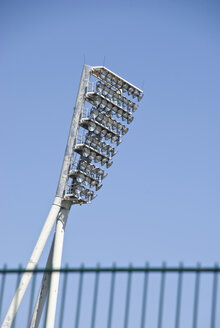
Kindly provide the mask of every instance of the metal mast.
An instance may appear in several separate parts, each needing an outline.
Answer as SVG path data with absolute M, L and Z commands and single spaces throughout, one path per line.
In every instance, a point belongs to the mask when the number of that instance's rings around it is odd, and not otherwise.
M 130 83 L 103 66 L 92 66 L 84 65 L 77 97 L 70 129 L 60 176 L 55 198 L 48 216 L 43 227 L 35 247 L 26 268 L 28 270 L 34 270 L 38 263 L 43 250 L 53 227 L 56 221 L 56 228 L 47 263 L 45 268 L 56 269 L 60 270 L 61 264 L 63 244 L 65 227 L 70 209 L 73 204 L 89 204 L 96 196 L 93 189 L 98 190 L 102 187 L 102 180 L 106 177 L 107 173 L 100 167 L 105 165 L 108 169 L 112 164 L 112 158 L 117 152 L 112 145 L 115 143 L 117 147 L 121 142 L 121 138 L 129 131 L 127 125 L 133 121 L 133 114 L 138 107 L 136 100 L 140 101 L 143 96 L 143 92 L 139 89 Z M 55 323 L 55 319 L 59 282 L 59 272 L 54 272 L 50 275 L 46 272 L 43 277 L 33 313 L 32 320 L 29 327 L 34 328 L 38 327 L 47 295 L 48 295 L 48 301 L 46 321 L 46 328 L 53 328 Z M 11 327 L 21 302 L 34 272 L 23 273 L 23 275 L 1 327 Z

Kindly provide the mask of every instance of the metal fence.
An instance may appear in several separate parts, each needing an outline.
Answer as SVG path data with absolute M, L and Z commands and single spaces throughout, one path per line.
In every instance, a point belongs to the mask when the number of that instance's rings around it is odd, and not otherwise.
M 181 264 L 177 267 L 168 267 L 164 264 L 160 267 L 152 267 L 148 264 L 144 267 L 118 267 L 114 265 L 108 268 L 99 266 L 91 268 L 82 266 L 78 268 L 71 268 L 67 266 L 60 270 L 61 274 L 59 297 L 56 318 L 56 327 L 90 328 L 129 328 L 139 327 L 144 328 L 205 328 L 209 327 L 214 328 L 220 327 L 220 308 L 218 300 L 220 289 L 218 283 L 220 269 L 217 264 L 213 267 L 185 267 Z M 8 269 L 4 267 L 0 272 L 0 311 L 1 323 L 6 312 L 16 287 L 19 282 L 21 275 L 25 270 L 20 267 L 16 269 Z M 16 318 L 13 327 L 28 327 L 34 306 L 34 301 L 45 269 L 36 269 L 29 290 L 23 301 Z M 45 309 L 40 327 L 44 327 L 46 313 Z M 48 270 L 49 275 L 55 271 Z

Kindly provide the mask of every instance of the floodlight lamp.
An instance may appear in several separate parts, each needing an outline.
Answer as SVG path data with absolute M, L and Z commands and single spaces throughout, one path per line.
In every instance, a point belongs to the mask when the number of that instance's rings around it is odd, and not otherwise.
M 91 200 L 92 200 L 98 196 L 94 193 L 95 194 L 91 195 Z
M 123 84 L 124 83 L 120 80 L 119 80 L 117 85 L 118 89 L 121 89 Z
M 127 92 L 128 88 L 128 85 L 127 84 L 123 84 L 122 90 L 123 92 Z
M 110 126 L 111 127 L 113 131 L 117 130 L 117 123 L 115 121 L 113 122 L 112 123 Z
M 135 90 L 132 96 L 134 97 L 132 98 L 138 97 L 140 93 L 138 90 Z
M 107 140 L 111 138 L 112 137 L 112 133 L 108 132 L 105 136 L 106 141 Z
M 113 105 L 114 104 L 108 103 L 105 110 L 110 111 L 112 110 Z
M 109 158 L 105 157 L 103 158 L 102 158 L 101 163 L 102 167 L 108 160 L 108 159 Z
M 94 138 L 93 137 L 91 133 L 87 133 L 86 138 L 88 140 L 91 142 L 92 142 Z
M 103 170 L 100 168 L 96 168 L 95 171 L 95 173 L 99 176 L 103 175 L 104 174 L 104 170 Z
M 112 119 L 108 116 L 104 115 L 103 114 L 103 119 L 104 125 L 108 126 L 107 127 L 111 126 Z
M 88 171 L 92 172 L 95 168 L 95 166 L 93 164 L 89 163 L 88 162 L 87 169 Z
M 133 113 L 134 112 L 138 109 L 138 105 L 134 105 L 132 108 Z
M 80 193 L 80 196 L 88 196 L 88 189 L 87 189 L 83 187 L 83 188 Z
M 118 110 L 117 106 L 113 106 L 112 108 L 112 112 L 115 114 L 116 114 Z
M 114 151 L 115 148 L 110 145 L 109 146 L 107 150 L 107 152 L 108 154 Z
M 133 116 L 129 116 L 127 119 L 127 124 L 129 124 L 133 121 L 134 117 Z
M 94 138 L 91 142 L 91 147 L 96 148 L 97 148 L 97 143 L 95 139 L 97 138 Z
M 116 155 L 118 151 L 117 150 L 113 150 L 111 153 L 112 157 Z
M 104 173 L 106 172 L 100 168 L 96 168 L 95 173 L 97 177 L 98 178 L 102 180 L 108 175 L 108 173 Z
M 108 102 L 104 99 L 101 100 L 103 101 L 99 104 L 99 108 L 104 109 L 106 107 L 107 103 Z
M 97 121 L 100 123 L 102 123 L 104 115 L 103 117 L 103 114 L 100 113 L 96 118 L 96 122 Z
M 127 106 L 128 110 L 132 111 L 133 107 L 135 104 L 131 101 L 129 99 L 128 105 Z
M 102 158 L 102 156 L 101 155 L 97 155 L 94 160 L 96 164 L 97 163 L 100 162 Z
M 122 115 L 123 111 L 120 109 L 119 108 L 116 115 L 118 118 L 122 117 Z
M 94 119 L 99 115 L 99 111 L 95 108 L 92 108 L 91 113 L 90 111 L 90 116 L 93 120 Z
M 134 88 L 130 87 L 128 90 L 128 95 L 130 95 L 134 92 Z
M 127 106 L 129 103 L 129 99 L 128 99 L 125 97 L 123 97 L 123 103 Z
M 117 98 L 116 94 L 115 93 L 112 97 L 112 101 L 115 103 L 117 103 L 118 96 Z
M 105 143 L 103 143 L 101 148 L 103 152 L 107 150 L 109 146 L 109 145 L 104 142 Z
M 85 139 L 85 144 L 90 145 L 91 144 L 91 140 L 89 138 L 88 140 L 88 136 L 86 140 Z
M 85 176 L 83 174 L 79 173 L 78 175 L 77 173 L 76 180 L 78 183 L 82 183 L 85 179 Z
M 96 186 L 96 191 L 97 191 L 104 185 L 100 184 Z
M 78 167 L 79 165 L 79 169 L 83 171 L 86 169 L 88 163 L 85 161 L 80 161 Z
M 100 72 L 100 76 L 102 80 L 103 79 L 104 80 L 107 73 L 103 68 Z
M 84 184 L 87 186 L 91 184 L 91 179 L 89 177 L 85 177 Z
M 96 124 L 95 123 L 90 121 L 88 124 L 88 129 L 91 133 L 92 132 L 96 129 Z
M 111 142 L 113 143 L 119 139 L 119 137 L 115 135 L 113 137 L 112 135 Z
M 85 157 L 88 157 L 90 154 L 90 150 L 85 147 L 84 147 L 82 151 L 82 155 Z
M 105 78 L 105 79 L 107 83 L 111 83 L 112 74 L 111 76 L 111 74 L 107 74 Z
M 92 186 L 90 187 L 95 187 L 97 184 L 98 183 L 94 180 L 92 180 L 90 184 Z
M 100 134 L 102 136 L 100 137 L 105 137 L 107 133 L 107 132 L 108 131 L 103 129 Z
M 101 97 L 97 96 L 95 96 L 93 101 L 96 106 L 98 106 L 101 102 Z
M 103 88 L 102 89 L 102 85 L 100 81 L 99 80 L 96 84 L 96 91 L 99 93 L 101 93 Z
M 77 197 L 79 197 L 81 192 L 83 189 L 84 188 L 80 185 L 79 184 L 75 185 L 72 185 L 71 188 L 72 189 L 72 193 L 77 195 Z
M 107 111 L 108 110 L 111 110 L 113 106 L 113 103 L 112 105 L 109 101 L 106 106 Z
M 138 101 L 140 101 L 143 97 L 144 94 L 142 93 L 140 93 L 138 97 Z
M 113 163 L 113 161 L 109 161 L 106 163 L 106 167 L 109 168 Z
M 122 102 L 121 99 L 118 98 L 117 100 L 117 104 L 121 107 L 122 106 Z
M 91 151 L 88 157 L 90 160 L 94 160 L 96 156 L 96 153 L 93 151 Z
M 87 190 L 87 195 L 91 197 L 94 193 L 92 190 L 88 189 Z
M 118 79 L 116 77 L 112 77 L 112 80 L 111 81 L 113 86 L 117 84 L 118 83 Z
M 122 130 L 123 126 L 122 124 L 118 123 L 116 127 L 118 132 L 120 132 Z
M 103 86 L 102 91 L 102 95 L 104 96 L 108 95 L 109 92 L 108 88 Z
M 123 112 L 122 117 L 122 119 L 123 121 L 127 119 L 128 117 L 128 113 L 127 112 Z
M 94 133 L 98 135 L 99 133 L 100 135 L 101 130 L 102 130 L 100 126 L 96 125 L 95 130 L 94 128 Z
M 127 108 L 127 104 L 123 99 L 122 106 L 125 110 Z
M 123 128 L 122 131 L 122 135 L 125 135 L 127 133 L 129 129 L 127 128 Z

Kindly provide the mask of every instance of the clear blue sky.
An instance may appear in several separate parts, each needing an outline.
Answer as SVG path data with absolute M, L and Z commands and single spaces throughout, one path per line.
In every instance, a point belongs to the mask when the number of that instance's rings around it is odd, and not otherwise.
M 91 205 L 72 207 L 65 235 L 63 263 L 68 262 L 70 266 L 77 266 L 82 262 L 88 265 L 94 265 L 99 262 L 104 265 L 111 265 L 114 260 L 122 266 L 132 262 L 136 265 L 144 265 L 147 260 L 158 266 L 165 259 L 169 265 L 177 265 L 181 259 L 189 266 L 201 261 L 205 266 L 219 260 L 220 244 L 219 232 L 220 209 L 219 205 L 220 187 L 220 157 L 219 148 L 220 98 L 219 94 L 220 78 L 220 42 L 220 6 L 218 1 L 62 1 L 10 1 L 2 0 L 0 6 L 1 66 L 0 70 L 1 108 L 1 213 L 0 266 L 7 262 L 9 267 L 16 267 L 19 263 L 26 265 L 49 210 L 54 197 L 59 176 L 71 118 L 83 63 L 91 65 L 102 65 L 105 57 L 105 66 L 144 90 L 145 95 L 128 134 L 121 145 L 98 196 Z M 43 267 L 47 256 L 45 252 L 39 265 Z

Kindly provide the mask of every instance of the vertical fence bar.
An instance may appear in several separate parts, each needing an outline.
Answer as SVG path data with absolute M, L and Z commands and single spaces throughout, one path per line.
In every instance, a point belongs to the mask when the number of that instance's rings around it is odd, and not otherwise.
M 165 274 L 166 264 L 164 263 L 163 262 L 161 276 L 160 293 L 159 307 L 158 316 L 158 328 L 161 328 L 162 326 L 163 310 L 164 297 L 165 285 Z
M 77 301 L 76 315 L 75 324 L 75 328 L 78 328 L 79 324 L 80 314 L 81 302 L 82 294 L 83 282 L 84 266 L 82 263 L 81 268 L 79 280 L 78 294 Z
M 199 296 L 200 280 L 200 274 L 199 270 L 200 268 L 200 264 L 198 264 L 197 267 L 197 271 L 195 275 L 195 283 L 194 298 L 193 315 L 193 321 L 192 326 L 193 328 L 197 328 L 198 309 L 199 301 Z
M 129 269 L 131 270 L 128 273 L 127 287 L 126 296 L 125 314 L 124 321 L 124 328 L 127 328 L 128 326 L 129 314 L 130 300 L 131 290 L 132 274 L 132 265 L 131 263 Z
M 143 291 L 142 304 L 141 321 L 141 328 L 144 328 L 145 326 L 146 313 L 147 297 L 147 291 L 148 285 L 149 273 L 150 272 L 146 271 L 144 273 L 144 278 Z M 146 270 L 148 270 L 149 266 L 148 262 L 146 265 Z
M 116 264 L 113 264 L 113 270 L 111 276 L 110 294 L 109 305 L 108 317 L 107 328 L 111 328 L 112 321 L 113 305 L 114 296 L 115 282 L 115 276 L 116 272 L 114 271 L 116 268 Z
M 65 307 L 66 291 L 67 287 L 67 283 L 68 275 L 66 270 L 64 273 L 63 281 L 62 292 L 61 302 L 60 315 L 59 324 L 59 328 L 62 328 L 63 326 L 64 311 Z M 68 270 L 68 265 L 67 266 L 66 264 L 65 269 Z
M 31 321 L 31 317 L 33 308 L 34 300 L 35 289 L 36 283 L 36 277 L 37 273 L 35 272 L 33 272 L 33 275 L 31 287 L 30 299 L 29 304 L 29 308 L 27 322 L 27 328 L 30 326 Z
M 1 320 L 1 315 L 3 303 L 4 291 L 5 287 L 6 273 L 7 269 L 7 265 L 5 264 L 3 268 L 3 270 L 1 282 L 0 298 L 0 318 Z
M 17 278 L 16 285 L 16 291 L 19 285 L 21 273 L 22 268 L 21 263 L 18 268 Z M 16 296 L 14 306 L 14 311 L 16 311 L 18 300 L 18 294 L 16 294 Z M 12 326 L 12 328 L 15 328 L 16 326 L 16 316 L 15 316 Z
M 95 282 L 94 291 L 93 304 L 92 315 L 91 324 L 91 328 L 94 328 L 95 326 L 96 313 L 97 303 L 98 292 L 99 278 L 99 269 L 100 267 L 98 263 L 97 268 L 97 270 L 95 276 Z
M 212 297 L 211 314 L 211 323 L 210 327 L 213 328 L 215 328 L 216 313 L 217 297 L 218 280 L 218 273 L 216 270 L 213 274 L 213 280 Z M 215 268 L 218 269 L 218 264 L 217 265 L 216 263 Z
M 183 268 L 183 264 L 181 263 L 180 262 L 178 275 L 177 290 L 176 308 L 175 323 L 175 328 L 179 328 L 180 316 L 181 305 L 182 287 L 183 271 L 182 273 Z

